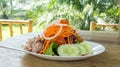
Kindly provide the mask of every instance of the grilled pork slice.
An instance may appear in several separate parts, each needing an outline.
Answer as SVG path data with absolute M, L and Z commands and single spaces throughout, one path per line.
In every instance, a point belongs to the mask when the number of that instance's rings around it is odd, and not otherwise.
M 43 49 L 44 47 L 43 42 L 44 44 L 44 39 L 39 36 L 38 37 L 34 37 L 30 39 L 28 39 L 28 42 L 26 44 L 25 49 L 31 52 L 36 52 L 36 53 Z

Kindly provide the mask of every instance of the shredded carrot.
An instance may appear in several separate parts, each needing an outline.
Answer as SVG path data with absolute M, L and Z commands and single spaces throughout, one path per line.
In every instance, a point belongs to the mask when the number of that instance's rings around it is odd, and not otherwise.
M 64 24 L 69 24 L 69 21 L 65 19 L 59 21 L 61 22 L 59 23 Z
M 67 44 L 72 44 L 73 42 L 73 37 L 71 36 L 78 34 L 75 29 L 71 26 L 70 26 L 68 21 L 64 20 L 59 22 L 62 24 L 69 24 L 65 26 L 62 26 L 62 31 L 58 34 L 60 35 L 57 35 L 54 39 L 50 40 L 45 40 L 44 43 L 44 48 L 39 52 L 42 53 L 44 54 L 47 48 L 49 48 L 50 44 L 52 40 L 58 44 L 58 45 Z M 44 31 L 44 35 L 47 37 L 51 37 L 57 34 L 60 29 L 60 26 L 55 24 L 54 24 L 50 26 Z M 84 40 L 79 36 L 79 37 L 76 38 L 80 40 L 78 41 L 80 41 Z M 65 38 L 66 38 L 66 39 L 65 40 Z
M 39 52 L 45 54 L 46 49 L 51 45 L 49 45 L 51 41 L 52 40 L 46 40 L 44 46 L 45 46 L 43 50 Z

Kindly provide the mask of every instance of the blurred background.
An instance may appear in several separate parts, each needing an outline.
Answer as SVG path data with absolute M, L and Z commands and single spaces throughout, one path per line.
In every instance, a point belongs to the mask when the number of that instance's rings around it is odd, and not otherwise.
M 33 30 L 34 32 L 38 32 L 43 30 L 46 24 L 50 23 L 54 20 L 59 20 L 57 19 L 65 18 L 69 20 L 71 25 L 74 25 L 77 29 L 84 30 L 89 30 L 90 28 L 90 22 L 93 21 L 96 23 L 106 23 L 115 24 L 119 24 L 119 17 L 120 11 L 118 3 L 118 0 L 0 0 L 0 19 L 9 19 L 22 20 L 33 19 Z M 4 34 L 7 32 L 7 25 L 3 25 L 2 29 Z M 118 32 L 118 28 L 115 28 L 114 30 L 111 28 L 106 28 L 105 30 L 109 31 L 113 31 Z M 14 25 L 15 32 L 17 35 L 18 31 L 18 26 L 16 25 Z M 103 28 L 100 27 L 96 28 L 97 31 L 101 31 L 102 29 Z M 27 30 L 26 26 L 24 26 L 24 32 L 28 31 Z M 7 38 L 9 36 L 6 36 L 3 38 Z

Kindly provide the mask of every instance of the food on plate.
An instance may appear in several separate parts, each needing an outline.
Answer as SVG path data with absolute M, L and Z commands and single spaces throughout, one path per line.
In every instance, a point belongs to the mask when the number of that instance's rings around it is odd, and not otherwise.
M 58 54 L 61 56 L 78 56 L 79 54 L 79 50 L 76 46 L 67 44 L 68 45 L 61 45 L 58 49 Z
M 78 44 L 74 44 L 77 48 L 78 50 L 79 48 L 79 56 L 84 55 L 86 54 L 86 50 L 85 49 L 82 45 Z
M 92 47 L 91 45 L 90 47 L 90 44 L 86 42 L 83 42 L 79 44 L 81 45 L 85 48 L 86 54 L 91 54 L 93 52 Z
M 90 54 L 92 51 L 91 47 L 86 43 L 82 42 L 84 41 L 83 38 L 82 38 L 74 27 L 70 25 L 68 20 L 64 19 L 60 20 L 58 22 L 54 22 L 50 24 L 47 26 L 42 34 L 36 37 L 29 39 L 27 43 L 26 44 L 25 49 L 31 52 L 35 52 L 41 54 L 48 55 L 52 55 L 52 56 L 56 55 L 60 56 L 58 55 L 63 56 L 75 56 L 87 54 Z
M 47 49 L 46 48 L 45 55 L 58 55 L 57 51 L 58 47 L 57 43 L 53 42 L 49 45 L 51 46 Z
M 81 56 L 88 55 L 92 54 L 92 48 L 90 44 L 86 42 L 81 42 L 83 43 L 73 44 L 66 44 L 59 47 L 58 48 L 58 55 L 63 56 Z
M 40 36 L 36 37 L 35 37 L 27 40 L 29 41 L 26 43 L 25 49 L 32 52 L 37 52 L 41 51 L 44 47 L 43 43 L 44 45 L 44 39 L 40 38 Z

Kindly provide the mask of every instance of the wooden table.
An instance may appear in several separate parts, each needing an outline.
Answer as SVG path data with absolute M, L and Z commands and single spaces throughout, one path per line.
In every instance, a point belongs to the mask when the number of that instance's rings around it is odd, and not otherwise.
M 13 50 L 11 49 L 0 47 L 0 67 L 120 67 L 120 47 L 119 43 L 107 42 L 101 42 L 95 41 L 98 43 L 103 44 L 101 45 L 105 46 L 106 50 L 105 52 L 99 55 L 83 60 L 75 61 L 56 61 L 43 59 L 29 54 L 25 52 Z M 27 34 L 18 36 L 15 36 L 4 41 L 0 43 L 0 46 L 7 46 L 11 47 L 11 45 L 16 45 L 23 44 L 23 42 L 27 41 L 27 39 L 32 37 L 38 35 L 38 33 L 34 34 L 32 33 Z

